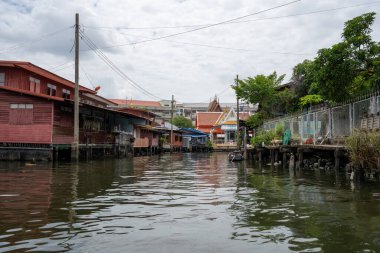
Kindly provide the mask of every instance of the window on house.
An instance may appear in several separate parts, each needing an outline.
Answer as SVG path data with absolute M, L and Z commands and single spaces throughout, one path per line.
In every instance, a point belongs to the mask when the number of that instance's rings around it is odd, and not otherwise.
M 47 85 L 47 94 L 51 96 L 56 96 L 56 85 L 48 84 Z
M 13 125 L 23 125 L 32 124 L 33 122 L 33 104 L 10 104 L 10 108 L 9 123 Z
M 40 93 L 40 80 L 33 77 L 30 77 L 29 79 L 30 87 L 30 91 L 38 93 Z
M 0 73 L 0 86 L 4 86 L 5 84 L 5 73 Z
M 70 91 L 66 89 L 62 89 L 62 97 L 66 99 L 70 99 Z

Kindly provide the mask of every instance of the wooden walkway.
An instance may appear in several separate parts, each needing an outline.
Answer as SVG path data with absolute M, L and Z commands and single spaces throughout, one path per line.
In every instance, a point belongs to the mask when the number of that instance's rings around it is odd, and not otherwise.
M 253 158 L 257 157 L 259 162 L 261 162 L 264 156 L 269 156 L 271 164 L 279 161 L 279 156 L 283 155 L 282 156 L 282 163 L 285 164 L 287 163 L 287 159 L 290 154 L 296 155 L 301 167 L 304 159 L 304 153 L 310 153 L 317 152 L 333 154 L 335 163 L 335 169 L 339 169 L 340 165 L 340 161 L 342 157 L 346 155 L 347 151 L 347 147 L 342 145 L 321 145 L 305 144 L 303 145 L 273 145 L 261 147 L 253 147 L 247 149 L 247 156 Z

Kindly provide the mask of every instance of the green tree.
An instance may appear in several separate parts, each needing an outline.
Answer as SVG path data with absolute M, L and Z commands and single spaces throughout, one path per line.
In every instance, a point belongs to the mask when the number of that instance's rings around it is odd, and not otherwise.
M 237 96 L 247 102 L 254 104 L 259 104 L 259 107 L 263 114 L 267 113 L 271 114 L 273 107 L 274 103 L 276 99 L 275 97 L 276 93 L 275 87 L 281 84 L 285 76 L 286 75 L 282 75 L 278 77 L 276 72 L 274 72 L 267 76 L 259 74 L 254 77 L 249 77 L 244 80 L 239 80 L 238 86 L 233 86 Z
M 316 85 L 315 82 L 314 71 L 315 73 L 314 66 L 314 62 L 311 60 L 306 59 L 302 62 L 296 65 L 293 69 L 292 77 L 291 79 L 295 86 L 295 91 L 297 98 L 300 98 L 310 93 L 315 93 L 315 89 L 314 89 Z
M 354 96 L 360 91 L 365 91 L 379 85 L 380 75 L 380 43 L 373 41 L 371 37 L 372 27 L 376 14 L 372 12 L 364 14 L 346 22 L 344 28 L 342 35 L 343 41 L 334 45 L 330 48 L 326 48 L 319 50 L 317 56 L 312 63 L 312 67 L 310 72 L 305 72 L 304 80 L 304 84 L 317 93 L 321 95 L 327 100 L 339 102 Z
M 322 96 L 318 95 L 310 94 L 312 95 L 307 95 L 300 98 L 300 104 L 302 107 L 306 107 L 310 105 L 317 104 L 318 104 L 324 101 L 323 100 Z
M 178 116 L 174 117 L 171 123 L 176 126 L 180 128 L 194 128 L 194 127 L 191 120 L 186 118 L 182 116 Z

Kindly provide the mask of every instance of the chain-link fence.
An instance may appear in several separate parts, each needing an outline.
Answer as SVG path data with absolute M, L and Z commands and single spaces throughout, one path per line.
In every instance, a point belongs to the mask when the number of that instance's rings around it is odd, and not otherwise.
M 330 108 L 312 108 L 316 111 L 311 111 L 297 115 L 288 116 L 265 122 L 262 128 L 267 131 L 271 130 L 275 130 L 277 125 L 283 125 L 285 129 L 290 129 L 292 138 L 296 139 L 300 139 L 304 142 L 312 140 L 313 143 L 317 143 L 328 138 L 337 139 L 348 136 L 356 128 L 361 128 L 362 120 L 365 121 L 369 114 L 375 123 L 373 125 L 379 128 L 376 124 L 380 125 L 380 115 L 379 119 L 372 115 L 380 111 L 380 96 L 376 95 L 356 102 Z
M 300 133 L 301 127 L 301 117 L 297 116 L 291 119 L 291 129 L 290 127 L 292 138 L 295 139 L 300 139 L 301 137 L 301 131 Z
M 337 107 L 331 109 L 332 119 L 332 136 L 333 138 L 340 137 L 344 137 L 350 135 L 350 105 L 346 105 Z
M 360 128 L 361 124 L 361 120 L 364 116 L 369 114 L 370 112 L 371 103 L 371 99 L 368 99 L 364 100 L 353 103 L 353 128 Z
M 315 137 L 317 140 L 321 140 L 321 141 L 330 135 L 330 115 L 329 110 L 325 110 L 317 112 L 316 113 L 316 124 Z

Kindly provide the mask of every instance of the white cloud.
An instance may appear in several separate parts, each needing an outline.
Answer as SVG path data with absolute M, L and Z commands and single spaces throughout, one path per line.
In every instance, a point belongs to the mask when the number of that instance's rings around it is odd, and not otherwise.
M 294 65 L 306 58 L 313 58 L 318 49 L 329 46 L 339 41 L 343 26 L 345 21 L 366 12 L 379 10 L 379 4 L 376 4 L 317 14 L 218 26 L 166 39 L 135 45 L 104 49 L 105 54 L 124 72 L 143 87 L 159 97 L 168 98 L 173 94 L 181 101 L 189 102 L 206 101 L 232 84 L 236 73 L 242 78 L 262 73 L 267 74 L 275 70 L 280 74 L 285 73 L 290 79 L 291 70 Z M 70 62 L 73 58 L 73 54 L 70 50 L 73 44 L 74 32 L 72 28 L 55 35 L 44 38 L 40 36 L 74 25 L 74 13 L 80 13 L 80 23 L 85 26 L 85 33 L 100 47 L 129 43 L 187 30 L 191 28 L 173 29 L 139 30 L 91 29 L 90 26 L 105 27 L 136 27 L 171 26 L 212 23 L 218 22 L 286 3 L 282 0 L 168 0 L 154 1 L 142 0 L 52 1 L 48 0 L 30 1 L 17 1 L 8 0 L 0 2 L 0 29 L 2 33 L 0 39 L 1 51 L 20 43 L 26 44 L 0 55 L 4 59 L 21 60 L 30 61 L 47 69 L 66 63 L 63 69 L 56 68 L 58 74 L 73 81 L 74 71 Z M 117 98 L 152 99 L 133 88 L 123 79 L 117 75 L 91 51 L 81 51 L 81 64 L 93 83 L 102 85 L 101 95 Z M 341 1 L 337 0 L 304 0 L 299 3 L 247 18 L 251 20 L 260 18 L 289 15 L 319 10 L 359 4 L 356 0 Z M 251 49 L 253 52 L 227 50 L 184 44 L 180 42 L 211 45 L 223 47 Z M 234 102 L 234 93 L 230 90 L 221 94 L 221 102 Z M 374 26 L 373 39 L 380 41 L 379 17 Z M 85 74 L 81 72 L 81 83 L 89 87 L 93 87 Z M 310 55 L 277 54 L 273 52 L 308 53 Z M 87 49 L 82 40 L 81 50 Z

